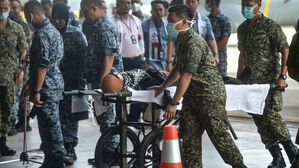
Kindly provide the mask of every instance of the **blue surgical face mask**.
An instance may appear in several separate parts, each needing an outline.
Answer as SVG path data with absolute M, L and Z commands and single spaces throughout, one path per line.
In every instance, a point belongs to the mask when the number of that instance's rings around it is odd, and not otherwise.
M 176 23 L 172 23 L 168 22 L 166 29 L 169 37 L 174 38 L 172 39 L 176 39 L 179 33 L 179 32 L 189 30 L 195 22 L 196 21 L 191 20 L 193 21 L 188 21 L 187 19 L 187 22 L 191 23 L 191 26 L 185 29 L 180 30 L 176 30 L 175 28 L 177 24 L 181 23 L 183 20 L 180 20 L 180 21 Z
M 0 13 L 0 21 L 7 19 L 9 15 L 9 12 L 3 12 L 5 13 Z
M 251 19 L 255 17 L 255 14 L 253 12 L 255 8 L 257 5 L 257 4 L 253 7 L 242 6 L 242 16 L 243 14 L 244 18 L 249 19 Z
M 207 5 L 209 4 L 205 4 L 205 8 L 209 13 L 211 10 L 211 8 Z

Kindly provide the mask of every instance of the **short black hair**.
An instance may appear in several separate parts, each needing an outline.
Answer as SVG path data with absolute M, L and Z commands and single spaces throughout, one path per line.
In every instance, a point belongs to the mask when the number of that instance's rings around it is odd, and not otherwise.
M 25 15 L 27 12 L 27 14 L 31 13 L 38 14 L 44 14 L 44 12 L 41 3 L 36 0 L 29 0 L 29 1 L 25 3 L 24 7 L 24 11 Z
M 41 0 L 41 4 L 42 6 L 47 5 L 52 6 L 52 1 L 50 0 Z
M 62 1 L 59 0 L 53 0 L 53 4 L 57 3 L 57 1 L 60 2 Z M 66 5 L 68 2 L 68 0 L 63 0 L 63 1 Z
M 172 0 L 170 4 L 170 5 L 183 4 L 184 4 L 184 0 Z
M 189 6 L 181 4 L 179 4 L 171 6 L 168 10 L 169 13 L 171 13 L 175 12 L 177 16 L 181 18 L 182 19 L 192 20 L 193 18 L 193 11 Z
M 97 6 L 101 9 L 103 9 L 102 2 L 104 1 L 100 0 L 82 0 L 80 6 L 81 4 L 81 9 L 83 4 L 84 6 L 88 7 L 92 7 Z
M 254 1 L 256 3 L 262 2 L 262 0 L 244 0 L 247 1 Z
M 21 0 L 10 0 L 10 3 L 14 2 L 14 1 L 18 3 L 19 3 L 20 6 L 23 11 L 23 7 L 21 2 L 19 1 Z
M 164 8 L 166 8 L 165 5 L 165 1 L 163 0 L 154 0 L 151 2 L 151 6 L 152 8 L 154 4 L 162 4 Z

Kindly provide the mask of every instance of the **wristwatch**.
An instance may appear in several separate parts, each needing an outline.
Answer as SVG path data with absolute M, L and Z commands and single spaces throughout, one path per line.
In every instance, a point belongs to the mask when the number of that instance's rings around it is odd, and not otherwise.
M 39 90 L 35 90 L 33 91 L 34 95 L 36 94 L 40 94 L 42 92 Z
M 181 103 L 179 102 L 178 102 L 173 99 L 171 99 L 169 103 L 169 104 L 174 105 L 179 105 Z
M 287 79 L 287 75 L 282 74 L 281 73 L 279 77 L 285 80 Z

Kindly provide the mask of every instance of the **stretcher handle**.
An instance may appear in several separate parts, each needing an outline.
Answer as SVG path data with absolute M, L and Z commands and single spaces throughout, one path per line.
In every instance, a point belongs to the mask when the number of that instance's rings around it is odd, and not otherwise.
M 63 94 L 66 95 L 97 95 L 101 94 L 102 96 L 107 98 L 112 97 L 130 97 L 132 96 L 132 92 L 127 91 L 115 93 L 105 93 L 95 90 L 74 90 L 70 91 L 64 91 Z
M 101 94 L 103 93 L 96 90 L 73 90 L 71 91 L 64 91 L 63 94 L 66 95 L 96 95 Z
M 101 94 L 105 97 L 131 97 L 132 96 L 132 92 L 128 91 L 122 91 L 124 92 L 112 93 L 103 93 Z

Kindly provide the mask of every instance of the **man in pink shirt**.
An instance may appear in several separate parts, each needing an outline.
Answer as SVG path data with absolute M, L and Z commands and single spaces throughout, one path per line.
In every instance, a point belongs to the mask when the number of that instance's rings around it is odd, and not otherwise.
M 135 16 L 128 13 L 130 12 L 132 6 L 131 1 L 132 0 L 117 0 L 117 13 L 113 16 L 112 21 L 113 22 L 117 32 L 119 38 L 121 54 L 123 59 L 124 70 L 127 71 L 134 69 L 145 69 L 144 48 L 143 32 L 140 20 Z
M 144 45 L 143 32 L 140 19 L 133 15 L 128 14 L 132 7 L 131 0 L 118 0 L 116 5 L 117 9 L 117 13 L 113 16 L 112 21 L 113 22 L 117 32 L 120 43 L 120 49 L 123 60 L 124 71 L 128 71 L 134 69 L 141 69 L 146 70 L 145 63 L 144 50 Z M 127 118 L 128 122 L 129 121 L 137 122 L 140 118 L 140 114 L 145 111 L 145 104 L 139 103 L 131 104 L 130 109 L 130 113 Z

